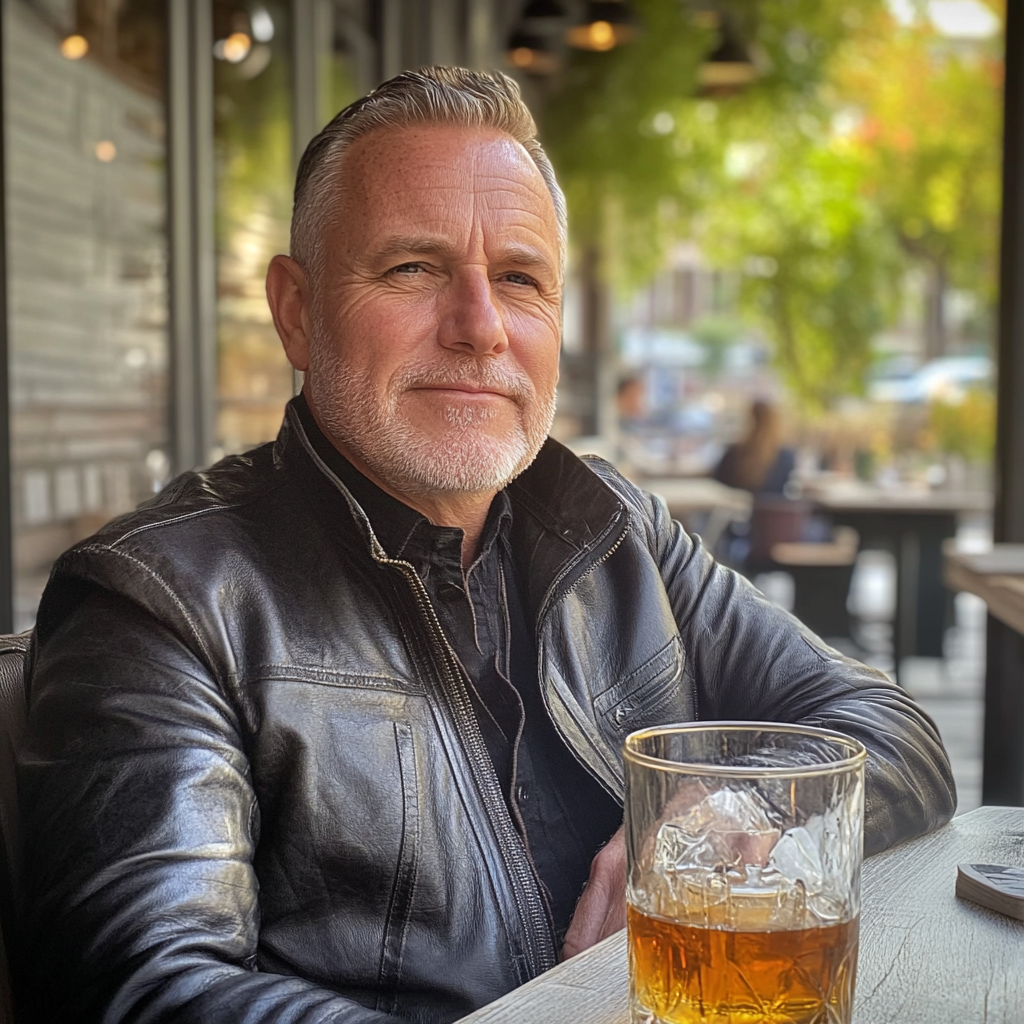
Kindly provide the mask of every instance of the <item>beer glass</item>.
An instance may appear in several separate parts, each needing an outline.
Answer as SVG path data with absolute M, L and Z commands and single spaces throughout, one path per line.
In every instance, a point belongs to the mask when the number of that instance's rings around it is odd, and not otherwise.
M 628 866 L 627 901 L 632 1024 L 850 1024 L 857 958 L 863 830 L 864 747 L 853 739 L 821 729 L 767 723 L 707 722 L 647 729 L 628 736 L 625 747 L 625 813 Z

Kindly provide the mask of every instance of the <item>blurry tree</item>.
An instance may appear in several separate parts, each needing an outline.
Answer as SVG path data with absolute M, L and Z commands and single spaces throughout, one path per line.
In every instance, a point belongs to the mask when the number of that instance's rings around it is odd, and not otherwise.
M 576 53 L 542 114 L 545 139 L 569 198 L 574 241 L 610 253 L 605 272 L 626 288 L 645 282 L 658 266 L 667 243 L 681 236 L 693 237 L 716 265 L 745 270 L 744 303 L 773 340 L 780 369 L 797 396 L 820 407 L 842 394 L 861 390 L 873 339 L 894 317 L 896 290 L 908 259 L 929 266 L 935 292 L 949 281 L 992 301 L 999 197 L 999 57 L 994 48 L 952 47 L 924 23 L 900 27 L 884 0 L 725 0 L 715 8 L 747 43 L 760 74 L 740 95 L 700 95 L 698 68 L 718 39 L 701 0 L 637 0 L 635 7 L 644 27 L 636 42 L 607 53 Z
M 704 354 L 702 368 L 705 378 L 709 381 L 714 381 L 720 376 L 725 366 L 728 350 L 745 335 L 744 325 L 736 316 L 727 314 L 710 314 L 702 317 L 690 326 L 689 331 L 692 338 L 702 347 Z
M 542 110 L 542 133 L 569 202 L 574 241 L 581 247 L 602 244 L 613 253 L 616 280 L 628 287 L 647 280 L 657 270 L 667 246 L 713 198 L 728 138 L 718 130 L 706 130 L 696 139 L 680 129 L 698 101 L 701 65 L 720 40 L 719 30 L 707 16 L 712 5 L 696 0 L 633 0 L 641 30 L 633 41 L 608 52 L 571 51 L 567 68 Z M 813 100 L 833 51 L 848 32 L 843 18 L 850 0 L 726 0 L 714 9 L 747 40 L 762 69 L 756 84 L 742 96 L 722 96 L 721 107 L 738 105 L 759 111 L 763 119 L 784 118 L 793 101 Z M 706 126 L 715 119 L 716 100 L 701 101 Z M 861 0 L 870 8 L 882 0 Z
M 995 441 L 995 398 L 991 391 L 980 389 L 971 389 L 958 401 L 946 401 L 940 400 L 930 403 L 928 410 L 928 421 L 929 433 L 936 449 L 942 453 L 959 455 L 970 462 L 987 463 L 993 456 Z
M 744 268 L 743 305 L 760 320 L 773 342 L 778 366 L 791 391 L 804 402 L 820 407 L 845 393 L 859 391 L 870 363 L 872 338 L 886 325 L 894 309 L 899 271 L 898 254 L 879 211 L 865 195 L 863 162 L 795 121 L 775 126 L 755 150 L 756 161 L 745 155 L 754 143 L 737 143 L 727 152 L 726 169 L 714 203 L 709 204 L 701 225 L 702 245 L 710 260 Z
M 574 244 L 581 249 L 603 247 L 616 253 L 618 277 L 629 285 L 645 282 L 659 267 L 666 245 L 676 236 L 681 164 L 675 138 L 673 107 L 696 91 L 699 65 L 716 38 L 712 30 L 698 27 L 684 15 L 678 0 L 639 0 L 634 4 L 643 29 L 631 43 L 606 52 L 573 50 L 556 92 L 549 97 L 542 112 L 542 132 L 569 204 Z
M 965 42 L 943 39 L 925 16 L 895 30 L 888 12 L 876 12 L 838 56 L 831 76 L 835 104 L 849 104 L 850 142 L 864 159 L 866 188 L 907 254 L 926 270 L 925 348 L 927 357 L 942 355 L 946 349 L 945 296 L 948 285 L 972 291 L 989 308 L 995 303 L 1001 191 L 999 158 L 1003 61 L 1000 39 Z M 1000 17 L 1002 4 L 989 0 L 988 5 Z

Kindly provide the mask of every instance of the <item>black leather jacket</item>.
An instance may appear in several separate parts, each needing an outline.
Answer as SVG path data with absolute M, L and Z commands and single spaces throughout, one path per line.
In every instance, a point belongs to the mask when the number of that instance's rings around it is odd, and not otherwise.
M 292 409 L 277 442 L 177 480 L 157 499 L 74 548 L 59 560 L 42 603 L 30 666 L 31 704 L 20 777 L 25 823 L 25 990 L 39 1020 L 219 1024 L 452 1020 L 553 966 L 557 956 L 534 874 L 497 785 L 458 668 L 416 573 L 381 550 L 362 511 L 315 455 Z M 951 815 L 955 803 L 948 764 L 934 727 L 905 694 L 879 674 L 827 650 L 737 575 L 723 568 L 652 499 L 597 460 L 582 461 L 550 441 L 532 467 L 511 485 L 514 548 L 526 562 L 544 700 L 567 745 L 612 794 L 621 797 L 621 744 L 638 726 L 697 718 L 796 721 L 841 729 L 867 745 L 867 834 L 870 851 L 937 826 Z

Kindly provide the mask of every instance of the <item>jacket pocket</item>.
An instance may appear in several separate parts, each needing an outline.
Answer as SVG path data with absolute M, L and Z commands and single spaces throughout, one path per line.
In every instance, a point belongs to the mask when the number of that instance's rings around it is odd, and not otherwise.
M 415 746 L 412 732 L 407 724 L 395 722 L 394 733 L 402 793 L 402 835 L 392 890 L 384 925 L 379 978 L 378 1010 L 391 1014 L 397 1013 L 399 984 L 401 979 L 406 936 L 413 906 L 419 858 L 420 828 L 419 780 Z
M 594 707 L 597 714 L 620 740 L 635 729 L 647 725 L 672 721 L 692 717 L 692 711 L 688 708 L 689 697 L 683 684 L 684 654 L 680 638 L 676 635 L 656 654 L 624 678 L 595 698 Z

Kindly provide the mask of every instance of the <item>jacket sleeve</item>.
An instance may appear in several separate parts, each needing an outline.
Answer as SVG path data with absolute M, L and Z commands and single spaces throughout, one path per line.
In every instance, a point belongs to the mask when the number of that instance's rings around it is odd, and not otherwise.
M 701 719 L 778 721 L 830 728 L 858 739 L 867 748 L 865 853 L 871 854 L 946 823 L 956 806 L 955 788 L 948 759 L 935 725 L 910 696 L 882 674 L 831 649 L 784 610 L 770 602 L 741 575 L 716 563 L 700 542 L 671 519 L 663 501 L 654 497 L 646 511 L 650 543 L 660 566 L 688 658 Z
M 104 592 L 94 592 L 38 643 L 32 668 L 28 728 L 20 756 L 19 777 L 26 842 L 22 890 L 23 972 L 21 997 L 32 1021 L 187 1024 L 383 1024 L 394 1019 L 301 979 L 257 970 L 259 915 L 258 885 L 252 862 L 258 824 L 255 795 L 235 713 L 202 664 L 179 638 L 134 604 Z

